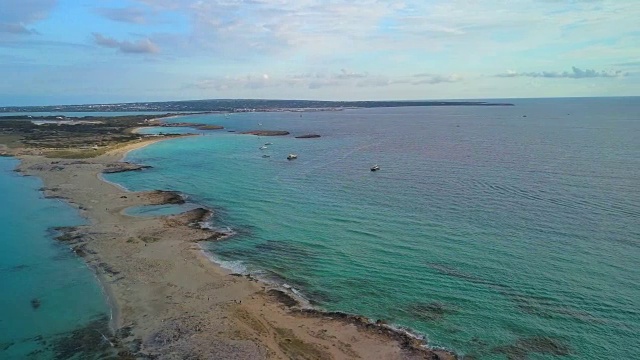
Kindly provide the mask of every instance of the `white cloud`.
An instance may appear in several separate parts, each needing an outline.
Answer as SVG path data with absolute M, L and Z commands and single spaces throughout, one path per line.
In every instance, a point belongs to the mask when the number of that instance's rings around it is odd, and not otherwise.
M 518 77 L 545 78 L 561 78 L 574 79 L 597 78 L 612 78 L 628 76 L 630 73 L 619 71 L 610 71 L 587 69 L 583 70 L 574 66 L 571 71 L 562 71 L 564 72 L 552 71 L 526 72 L 522 73 L 510 70 L 503 74 L 497 74 L 496 77 L 503 77 L 507 78 Z
M 421 73 L 413 75 L 414 79 L 410 84 L 416 85 L 427 84 L 431 84 L 448 83 L 457 82 L 462 80 L 461 76 L 457 74 L 446 75 L 425 73 Z
M 446 53 L 451 59 L 452 65 L 462 62 L 467 55 L 482 59 L 487 56 L 516 55 L 520 52 L 546 48 L 551 46 L 575 49 L 578 44 L 634 32 L 640 13 L 640 3 L 629 0 L 577 1 L 495 0 L 480 1 L 460 0 L 437 1 L 321 0 L 224 0 L 218 1 L 170 0 L 139 0 L 137 1 L 159 11 L 179 11 L 191 18 L 191 32 L 186 37 L 173 39 L 170 45 L 180 47 L 180 52 L 186 56 L 197 54 L 219 58 L 241 58 L 267 56 L 291 58 L 302 55 L 314 63 L 321 63 L 338 56 L 346 57 L 369 52 L 418 52 L 425 55 Z M 541 62 L 547 59 L 533 55 L 527 62 Z
M 97 45 L 111 49 L 114 56 L 100 52 L 105 62 L 113 62 L 120 53 L 161 54 L 153 57 L 119 56 L 117 61 L 139 66 L 140 78 L 163 75 L 179 81 L 163 82 L 167 87 L 174 86 L 180 95 L 203 98 L 213 93 L 223 96 L 244 96 L 330 98 L 377 98 L 537 96 L 618 94 L 638 93 L 640 77 L 626 75 L 628 71 L 637 72 L 640 2 L 636 0 L 334 0 L 126 0 L 93 2 L 94 8 L 84 7 L 73 1 L 59 2 L 76 13 L 88 15 L 85 22 L 68 22 L 63 11 L 53 12 L 56 0 L 0 0 L 0 52 L 17 52 L 40 63 L 86 63 L 96 67 L 96 71 L 110 71 L 95 64 Z M 89 48 L 70 48 L 66 51 L 51 51 L 45 59 L 40 54 L 47 44 L 79 43 L 92 44 Z M 148 89 L 143 82 L 130 91 L 142 97 Z M 41 27 L 41 21 L 52 15 L 57 17 Z M 55 27 L 56 31 L 51 37 L 43 32 Z M 512 72 L 501 73 L 506 69 L 520 69 Z M 0 77 L 10 72 L 0 69 Z M 594 81 L 568 81 L 590 78 Z M 36 30 L 44 33 L 33 37 Z M 186 83 L 189 89 L 179 89 Z M 501 80 L 492 75 L 500 73 Z
M 346 70 L 347 69 L 341 69 L 339 74 L 334 75 L 334 78 L 343 80 L 350 79 L 359 79 L 368 77 L 368 73 L 358 73 Z
M 3 0 L 0 9 L 0 22 L 9 23 L 22 23 L 29 24 L 47 17 L 49 13 L 55 6 L 57 2 L 56 0 Z
M 386 75 L 372 75 L 365 73 L 342 70 L 338 72 L 328 73 L 311 73 L 274 77 L 267 74 L 259 75 L 230 76 L 205 78 L 189 84 L 184 87 L 204 90 L 209 89 L 221 91 L 241 88 L 250 89 L 293 87 L 314 90 L 330 87 L 347 87 L 351 88 L 358 87 L 385 87 L 395 85 L 404 85 L 408 84 L 419 86 L 456 82 L 461 80 L 460 75 L 417 74 L 419 75 L 393 77 Z
M 119 41 L 115 39 L 108 37 L 98 33 L 93 33 L 93 39 L 96 44 L 103 47 L 111 48 L 115 48 L 124 53 L 145 54 L 153 54 L 159 52 L 159 47 L 148 38 L 141 39 L 133 42 L 129 41 Z
M 24 24 L 20 23 L 0 23 L 0 33 L 19 34 L 24 34 L 28 35 L 33 34 L 38 34 L 37 30 L 27 28 Z
M 261 75 L 249 75 L 232 77 L 232 76 L 219 77 L 203 79 L 191 84 L 186 85 L 185 88 L 194 88 L 202 90 L 211 90 L 224 91 L 241 88 L 246 89 L 259 89 L 267 87 L 274 87 L 284 85 L 280 82 L 276 82 L 270 81 L 269 77 L 266 73 Z
M 57 2 L 56 0 L 2 0 L 0 7 L 0 32 L 19 35 L 23 35 L 38 34 L 36 30 L 26 27 L 46 18 L 55 6 Z
M 101 8 L 97 10 L 99 14 L 111 20 L 120 22 L 138 24 L 143 24 L 147 22 L 146 14 L 142 9 L 134 7 L 128 7 L 124 8 Z

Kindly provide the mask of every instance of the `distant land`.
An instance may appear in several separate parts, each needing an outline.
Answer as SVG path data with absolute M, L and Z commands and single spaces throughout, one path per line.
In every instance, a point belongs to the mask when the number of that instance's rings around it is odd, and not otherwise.
M 276 111 L 331 111 L 354 108 L 400 107 L 417 106 L 513 106 L 513 104 L 505 103 L 494 103 L 478 101 L 326 101 L 304 100 L 272 100 L 250 99 L 213 99 L 207 100 L 172 101 L 164 102 L 148 102 L 101 104 L 69 105 L 43 106 L 28 106 L 0 107 L 0 112 L 131 112 L 138 111 L 143 112 L 147 111 L 170 112 L 182 111 L 191 112 L 231 112 Z

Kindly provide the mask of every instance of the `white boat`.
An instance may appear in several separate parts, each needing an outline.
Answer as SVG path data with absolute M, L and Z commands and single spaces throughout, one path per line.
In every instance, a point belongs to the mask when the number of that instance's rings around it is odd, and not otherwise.
M 372 171 L 376 171 L 380 170 L 379 164 L 378 166 L 377 164 L 373 166 L 369 169 Z
M 295 154 L 289 154 L 287 157 L 288 160 L 292 160 L 297 159 L 297 155 Z
M 258 149 L 262 150 L 266 150 L 267 148 L 267 146 L 262 146 Z

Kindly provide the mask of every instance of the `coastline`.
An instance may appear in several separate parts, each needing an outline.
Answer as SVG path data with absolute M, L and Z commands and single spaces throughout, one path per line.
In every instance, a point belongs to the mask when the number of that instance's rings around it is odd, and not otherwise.
M 125 351 L 135 356 L 184 357 L 188 355 L 251 358 L 319 358 L 416 359 L 420 358 L 453 359 L 454 355 L 446 351 L 426 349 L 419 340 L 400 336 L 401 332 L 383 324 L 376 324 L 363 317 L 338 313 L 326 313 L 311 309 L 296 309 L 291 299 L 252 278 L 232 275 L 207 257 L 198 243 L 216 236 L 209 230 L 194 226 L 191 212 L 170 216 L 143 218 L 124 215 L 123 210 L 132 206 L 159 204 L 166 200 L 166 196 L 157 192 L 132 192 L 103 178 L 101 174 L 108 164 L 121 162 L 130 151 L 173 137 L 142 140 L 119 148 L 83 162 L 30 155 L 16 155 L 21 161 L 19 169 L 23 174 L 39 176 L 45 184 L 45 195 L 62 198 L 77 208 L 90 224 L 69 231 L 77 239 L 72 248 L 97 275 L 112 308 L 112 325 L 115 333 L 130 333 L 117 339 Z M 57 171 L 51 171 L 54 163 Z

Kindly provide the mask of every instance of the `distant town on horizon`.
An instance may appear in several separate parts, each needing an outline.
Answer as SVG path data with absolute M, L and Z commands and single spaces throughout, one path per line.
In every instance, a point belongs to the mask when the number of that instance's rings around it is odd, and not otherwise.
M 101 104 L 64 105 L 26 106 L 10 106 L 0 107 L 0 112 L 130 112 L 134 111 L 205 112 L 242 112 L 265 111 L 323 111 L 340 110 L 348 108 L 404 107 L 411 106 L 512 106 L 513 104 L 505 102 L 448 100 L 418 101 L 331 101 L 309 100 L 278 100 L 256 99 L 211 99 L 209 100 L 196 100 L 153 102 L 144 102 Z

